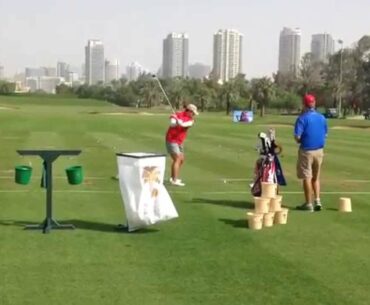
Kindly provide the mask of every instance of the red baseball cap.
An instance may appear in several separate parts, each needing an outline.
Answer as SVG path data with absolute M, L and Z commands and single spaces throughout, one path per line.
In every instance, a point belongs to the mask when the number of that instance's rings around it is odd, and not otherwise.
M 316 102 L 315 96 L 311 94 L 305 94 L 303 98 L 303 102 L 306 107 L 313 108 L 315 106 Z

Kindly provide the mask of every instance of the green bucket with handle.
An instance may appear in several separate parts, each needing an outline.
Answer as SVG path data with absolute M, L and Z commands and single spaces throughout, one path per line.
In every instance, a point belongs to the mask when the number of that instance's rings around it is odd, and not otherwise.
M 32 174 L 32 168 L 31 166 L 23 165 L 19 165 L 15 167 L 15 182 L 18 184 L 25 185 L 29 184 Z
M 83 176 L 83 171 L 82 166 L 73 166 L 66 168 L 66 172 L 68 180 L 68 183 L 72 185 L 77 185 L 82 183 L 84 175 Z

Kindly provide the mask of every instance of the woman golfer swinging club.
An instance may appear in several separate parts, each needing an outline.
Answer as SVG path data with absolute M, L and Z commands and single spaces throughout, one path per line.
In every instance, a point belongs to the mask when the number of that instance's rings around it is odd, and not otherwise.
M 189 104 L 185 106 L 183 111 L 177 112 L 170 116 L 170 125 L 167 131 L 166 136 L 166 145 L 167 151 L 171 156 L 172 160 L 171 171 L 170 184 L 177 186 L 186 186 L 179 177 L 180 170 L 184 162 L 184 142 L 186 138 L 188 129 L 194 124 L 194 116 L 198 115 L 197 107 L 193 104 Z

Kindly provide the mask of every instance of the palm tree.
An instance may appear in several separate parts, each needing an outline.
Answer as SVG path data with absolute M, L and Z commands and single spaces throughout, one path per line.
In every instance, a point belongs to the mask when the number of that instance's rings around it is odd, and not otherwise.
M 236 85 L 235 80 L 228 80 L 230 81 L 224 83 L 221 88 L 220 93 L 220 97 L 221 99 L 226 101 L 226 115 L 228 115 L 230 114 L 232 102 L 236 100 L 239 95 L 238 89 Z
M 271 99 L 274 97 L 275 93 L 275 88 L 274 84 L 271 80 L 271 79 L 267 77 L 262 77 L 264 78 L 256 79 L 252 80 L 252 94 L 253 98 L 256 102 L 258 105 L 260 109 L 260 115 L 262 118 L 265 114 L 265 109 L 268 105 Z
M 249 105 L 248 106 L 250 110 L 253 110 L 253 101 L 251 92 L 250 83 L 245 79 L 245 75 L 243 74 L 238 74 L 234 79 L 235 87 L 236 85 L 236 89 L 238 92 L 238 96 L 243 100 L 243 104 L 245 101 L 245 106 Z
M 143 80 L 143 84 L 140 89 L 140 96 L 142 96 L 144 103 L 148 109 L 158 104 L 160 94 L 158 86 L 153 80 L 154 79 L 148 78 L 150 79 L 145 79 Z
M 183 79 L 179 78 L 175 78 L 173 79 L 169 79 L 162 83 L 172 104 L 175 109 L 179 109 L 182 104 L 185 97 L 186 93 L 184 89 L 184 83 Z
M 220 94 L 221 89 L 221 85 L 214 79 L 212 78 L 208 78 L 210 79 L 203 79 L 203 84 L 205 89 L 204 89 L 207 93 L 206 101 L 207 103 L 207 107 L 216 109 Z
M 211 96 L 211 92 L 210 90 L 202 80 L 198 79 L 188 79 L 184 80 L 185 84 L 184 85 L 184 89 L 185 89 L 189 99 L 194 101 L 193 103 L 200 107 L 200 112 L 204 112 L 207 105 Z

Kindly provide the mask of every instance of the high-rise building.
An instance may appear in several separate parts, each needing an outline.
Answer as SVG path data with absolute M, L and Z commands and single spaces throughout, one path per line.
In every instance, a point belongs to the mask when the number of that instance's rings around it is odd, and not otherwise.
M 334 54 L 335 46 L 335 42 L 331 35 L 326 33 L 322 34 L 316 34 L 312 35 L 311 48 L 312 57 L 313 61 L 327 63 L 330 55 Z
M 4 67 L 0 65 L 0 80 L 5 78 L 4 71 Z
M 55 77 L 57 76 L 57 72 L 56 68 L 52 67 L 41 67 L 39 68 L 25 68 L 25 77 L 41 77 L 45 76 L 50 77 Z
M 298 74 L 300 61 L 301 36 L 301 30 L 298 28 L 293 29 L 285 27 L 280 33 L 279 48 L 279 65 L 278 69 L 279 73 L 286 74 L 290 74 L 295 76 Z
M 25 84 L 28 89 L 30 92 L 34 92 L 38 90 L 39 88 L 39 77 L 30 76 L 25 78 Z
M 131 62 L 126 68 L 126 76 L 129 82 L 137 80 L 139 76 L 145 73 L 149 73 L 149 71 L 148 70 L 143 68 L 140 64 L 136 62 Z
M 47 93 L 54 94 L 56 93 L 56 87 L 61 84 L 63 79 L 61 77 L 51 76 L 43 76 L 38 79 L 38 89 L 43 91 Z
M 56 77 L 57 75 L 57 71 L 55 67 L 40 67 L 41 75 L 42 76 L 52 77 Z
M 107 60 L 105 62 L 105 82 L 108 83 L 109 83 L 114 80 L 118 80 L 119 78 L 119 64 L 118 60 L 115 60 L 111 62 Z
M 26 78 L 25 82 L 26 86 L 30 92 L 34 92 L 40 90 L 41 90 L 47 93 L 54 94 L 56 93 L 56 87 L 62 83 L 63 82 L 63 78 L 54 76 L 40 76 L 38 77 L 32 76 L 30 77 L 26 77 Z
M 75 82 L 79 81 L 79 74 L 76 72 L 69 71 L 68 78 L 68 82 L 72 83 L 76 83 Z
M 57 65 L 57 77 L 62 77 L 67 81 L 69 79 L 69 75 L 70 69 L 68 64 L 64 62 L 58 62 Z
M 213 53 L 213 64 L 212 77 L 222 82 L 226 82 L 231 79 L 235 77 L 240 73 L 242 73 L 242 49 L 243 35 L 239 31 L 231 29 L 224 30 L 220 30 L 214 34 Z
M 85 77 L 85 82 L 89 85 L 93 85 L 103 81 L 104 84 L 105 78 L 105 69 L 104 48 L 103 43 L 99 40 L 88 40 L 87 46 L 85 48 L 85 70 L 86 68 Z
M 189 46 L 189 42 L 188 35 L 184 33 L 180 34 L 174 33 L 169 33 L 167 38 L 163 40 L 163 53 L 162 76 L 165 78 L 180 77 L 184 77 L 188 76 L 188 62 Z
M 84 78 L 86 77 L 86 66 L 84 62 L 82 65 L 81 63 L 81 77 Z
M 190 78 L 201 79 L 206 78 L 209 76 L 210 72 L 210 66 L 199 63 L 197 63 L 189 65 L 189 76 Z
M 40 68 L 27 68 L 26 66 L 25 71 L 25 77 L 28 78 L 41 77 L 42 75 L 43 77 L 42 72 Z

